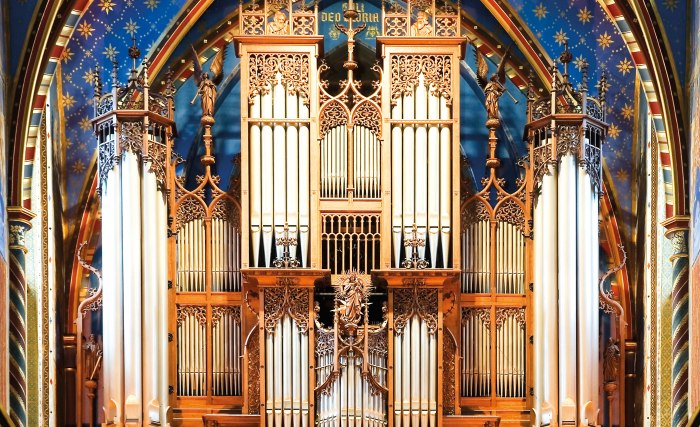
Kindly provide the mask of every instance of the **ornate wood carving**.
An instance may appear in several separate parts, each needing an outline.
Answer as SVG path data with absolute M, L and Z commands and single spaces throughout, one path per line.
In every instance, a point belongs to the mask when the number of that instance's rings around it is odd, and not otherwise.
M 525 216 L 522 207 L 511 197 L 500 203 L 496 210 L 496 220 L 500 222 L 505 222 L 515 226 L 523 233 L 525 233 Z
M 206 311 L 205 307 L 200 306 L 186 305 L 180 305 L 176 305 L 177 309 L 177 324 L 179 327 L 185 319 L 190 316 L 194 316 L 198 322 L 202 326 L 206 325 Z
M 264 289 L 264 326 L 267 333 L 274 334 L 277 322 L 286 314 L 290 316 L 304 335 L 308 330 L 309 314 L 309 295 L 307 289 L 299 288 L 294 288 L 295 280 L 290 278 L 282 278 L 278 279 L 278 286 Z
M 462 309 L 462 318 L 461 320 L 463 324 L 471 319 L 478 317 L 482 321 L 486 328 L 490 330 L 491 319 L 490 308 L 484 308 L 468 307 Z
M 563 155 L 571 155 L 575 156 L 578 155 L 581 138 L 581 127 L 577 125 L 559 125 L 556 127 L 557 141 L 557 159 L 560 160 Z
M 240 306 L 213 306 L 212 309 L 211 323 L 212 327 L 216 326 L 223 316 L 232 316 L 234 321 L 240 325 L 241 319 L 241 311 Z
M 392 105 L 396 105 L 400 97 L 405 94 L 412 94 L 415 87 L 419 81 L 419 77 L 422 73 L 424 77 L 425 84 L 429 86 L 430 93 L 434 96 L 442 96 L 449 107 L 452 103 L 452 57 L 449 55 L 392 55 L 391 60 L 391 101 Z
M 455 415 L 456 411 L 455 395 L 456 395 L 455 385 L 457 380 L 456 373 L 455 361 L 457 350 L 457 345 L 451 333 L 448 332 L 444 334 L 443 361 L 443 415 Z
M 176 219 L 178 228 L 195 219 L 204 219 L 206 215 L 206 211 L 201 202 L 193 197 L 186 197 L 181 200 L 178 207 Z
M 411 287 L 408 289 L 398 289 L 394 290 L 394 329 L 397 334 L 402 334 L 405 327 L 410 318 L 416 315 L 422 320 L 426 322 L 429 333 L 433 334 L 437 331 L 438 309 L 438 289 L 434 288 L 422 288 L 423 282 L 420 278 L 413 280 L 407 280 L 405 283 Z
M 517 321 L 520 327 L 524 330 L 526 325 L 525 312 L 525 308 L 496 308 L 496 329 L 500 329 L 507 318 L 512 317 Z
M 248 371 L 248 414 L 259 414 L 260 408 L 260 359 L 259 330 L 256 326 L 251 333 L 246 350 L 248 363 L 247 367 Z
M 388 9 L 382 1 L 383 15 L 383 36 L 400 37 L 410 36 L 415 37 L 459 37 L 459 12 L 453 3 L 447 0 L 432 1 L 428 0 L 410 0 L 400 5 L 398 1 L 392 0 L 388 2 Z
M 280 83 L 285 85 L 289 94 L 301 97 L 307 106 L 310 101 L 309 72 L 309 54 L 283 54 L 261 53 L 253 53 L 249 55 L 249 61 L 248 65 L 250 78 L 248 95 L 250 104 L 254 101 L 255 96 L 269 93 L 273 84 L 277 83 L 278 73 L 281 77 Z
M 119 136 L 119 146 L 121 152 L 131 152 L 140 156 L 142 152 L 143 132 L 143 123 L 139 121 L 137 122 L 124 122 L 120 123 Z

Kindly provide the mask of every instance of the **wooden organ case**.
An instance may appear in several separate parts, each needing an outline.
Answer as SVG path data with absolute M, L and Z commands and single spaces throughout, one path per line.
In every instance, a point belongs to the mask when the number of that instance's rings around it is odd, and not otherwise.
M 324 63 L 317 6 L 298 1 L 271 0 L 240 5 L 235 49 L 241 64 L 241 131 L 240 188 L 224 191 L 212 171 L 212 115 L 203 110 L 204 173 L 190 188 L 176 175 L 177 160 L 169 162 L 170 251 L 169 272 L 175 291 L 171 303 L 170 377 L 174 425 L 231 425 L 261 425 L 273 427 L 356 426 L 530 425 L 534 391 L 531 300 L 533 279 L 533 208 L 536 160 L 526 161 L 511 184 L 498 176 L 498 101 L 506 83 L 495 74 L 484 87 L 488 117 L 488 143 L 487 172 L 478 191 L 463 190 L 460 149 L 460 62 L 464 58 L 466 39 L 461 36 L 459 6 L 444 1 L 420 0 L 382 6 L 382 29 L 377 41 L 378 63 L 366 71 L 371 81 L 357 79 L 356 35 L 365 29 L 352 0 L 343 6 L 344 23 L 335 28 L 347 38 L 347 56 L 342 65 Z
M 103 229 L 104 322 L 103 396 L 106 425 L 256 425 L 274 427 L 498 425 L 597 425 L 601 408 L 598 352 L 598 196 L 601 185 L 601 154 L 606 130 L 604 80 L 598 97 L 587 95 L 586 73 L 578 91 L 568 82 L 567 65 L 573 57 L 567 48 L 561 57 L 563 75 L 554 68 L 550 96 L 538 100 L 529 90 L 527 135 L 530 152 L 510 182 L 501 177 L 497 132 L 501 124 L 497 101 L 506 89 L 502 66 L 488 79 L 488 67 L 477 52 L 478 79 L 484 91 L 488 133 L 487 143 L 486 174 L 476 191 L 464 185 L 460 147 L 460 66 L 465 54 L 458 6 L 443 0 L 419 0 L 382 5 L 376 65 L 358 60 L 358 34 L 366 29 L 352 0 L 343 6 L 344 23 L 335 26 L 346 39 L 346 57 L 341 64 L 322 62 L 324 36 L 319 35 L 318 9 L 301 1 L 270 0 L 239 5 L 239 35 L 234 39 L 241 70 L 241 152 L 235 167 L 239 175 L 226 189 L 214 171 L 213 136 L 216 79 L 222 77 L 223 55 L 211 63 L 212 78 L 195 63 L 204 151 L 201 173 L 185 179 L 174 147 L 173 87 L 170 81 L 163 95 L 150 92 L 147 72 L 136 72 L 137 47 L 129 49 L 133 65 L 127 85 L 118 85 L 116 64 L 111 91 L 105 94 L 96 78 L 94 128 L 97 136 Z M 606 360 L 605 390 L 612 396 L 625 370 Z M 81 304 L 80 322 L 98 297 L 97 293 Z M 146 252 L 158 262 L 144 262 Z

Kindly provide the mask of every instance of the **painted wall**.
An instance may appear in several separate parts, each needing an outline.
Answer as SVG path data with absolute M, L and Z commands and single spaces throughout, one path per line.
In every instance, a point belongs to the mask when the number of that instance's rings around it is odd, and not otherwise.
M 692 7 L 690 39 L 689 38 L 691 56 L 688 69 L 690 70 L 689 86 L 690 92 L 689 103 L 690 131 L 688 147 L 689 147 L 691 224 L 690 239 L 690 305 L 691 309 L 690 318 L 690 335 L 691 339 L 689 377 L 690 381 L 689 400 L 689 407 L 692 415 L 700 405 L 700 243 L 700 51 L 700 0 L 692 0 L 694 6 Z

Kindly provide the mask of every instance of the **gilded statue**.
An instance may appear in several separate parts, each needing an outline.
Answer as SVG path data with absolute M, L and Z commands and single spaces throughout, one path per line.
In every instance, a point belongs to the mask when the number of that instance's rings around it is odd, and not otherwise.
M 278 10 L 274 15 L 273 20 L 267 27 L 267 33 L 271 35 L 289 35 L 289 23 L 286 16 L 283 12 Z
M 410 31 L 412 37 L 420 37 L 431 36 L 433 32 L 433 28 L 429 21 L 429 17 L 427 12 L 420 10 L 417 15 L 416 21 L 413 25 L 412 23 Z

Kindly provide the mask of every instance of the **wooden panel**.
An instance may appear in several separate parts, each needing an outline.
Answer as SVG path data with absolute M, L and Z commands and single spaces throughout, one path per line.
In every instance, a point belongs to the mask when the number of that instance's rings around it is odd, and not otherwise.
M 223 427 L 227 426 L 248 427 L 256 427 L 260 425 L 260 419 L 259 415 L 221 414 L 207 414 L 202 416 L 202 420 L 205 427 Z
M 447 416 L 443 417 L 443 427 L 450 427 L 454 426 L 467 427 L 499 427 L 501 420 L 499 416 L 479 415 L 463 415 L 461 416 Z

